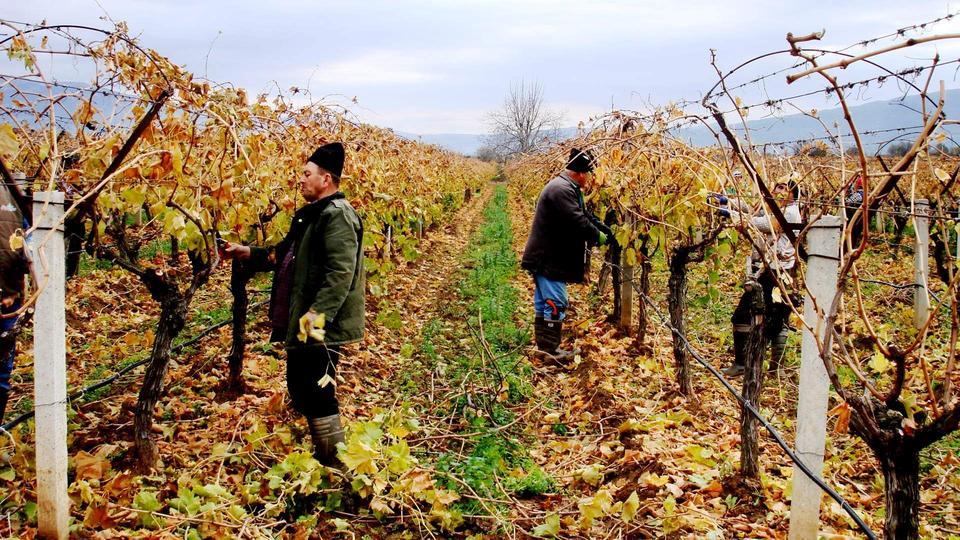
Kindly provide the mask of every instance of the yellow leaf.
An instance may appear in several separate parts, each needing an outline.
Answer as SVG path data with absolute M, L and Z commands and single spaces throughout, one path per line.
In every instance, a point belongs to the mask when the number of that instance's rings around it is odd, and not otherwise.
M 22 235 L 22 231 L 18 230 L 9 236 L 9 245 L 11 250 L 18 250 L 24 248 L 24 239 Z
M 338 451 L 338 456 L 348 468 L 358 474 L 376 474 L 377 468 L 374 459 L 378 457 L 378 452 L 366 444 L 356 439 L 349 442 L 342 450 Z
M 9 156 L 16 156 L 19 152 L 19 143 L 16 135 L 11 125 L 9 124 L 2 124 L 0 127 L 0 155 Z
M 560 518 L 558 514 L 549 514 L 542 525 L 539 525 L 533 529 L 533 535 L 539 537 L 555 537 L 559 535 L 560 529 Z
M 637 492 L 633 491 L 623 505 L 621 516 L 622 521 L 625 523 L 630 523 L 634 518 L 639 508 L 639 498 Z
M 578 473 L 581 479 L 586 483 L 593 486 L 598 486 L 603 478 L 603 468 L 601 464 L 595 463 L 596 464 L 589 465 L 581 469 Z
M 308 336 L 322 343 L 325 339 L 325 314 L 321 313 L 314 317 L 312 326 L 310 323 L 310 314 L 308 313 L 301 317 L 299 321 L 299 325 L 298 340 L 305 343 L 308 341 Z
M 661 487 L 665 485 L 669 482 L 669 476 L 660 476 L 654 473 L 650 473 L 649 475 L 645 475 L 645 484 L 649 486 L 656 487 Z
M 868 364 L 871 369 L 878 373 L 885 373 L 890 369 L 891 363 L 880 351 L 876 351 L 872 357 Z
M 772 291 L 772 297 L 773 303 L 785 304 L 781 291 L 779 287 L 775 287 Z
M 595 519 L 602 517 L 609 511 L 612 505 L 612 495 L 606 490 L 599 490 L 594 496 L 581 499 L 578 503 L 578 507 L 581 513 L 580 525 L 582 529 L 588 529 L 592 526 Z

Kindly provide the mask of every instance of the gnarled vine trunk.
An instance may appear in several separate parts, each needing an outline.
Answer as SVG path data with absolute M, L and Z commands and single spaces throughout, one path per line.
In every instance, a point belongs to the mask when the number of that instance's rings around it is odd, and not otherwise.
M 671 324 L 674 330 L 672 335 L 673 351 L 676 367 L 676 379 L 680 393 L 686 396 L 692 396 L 692 377 L 687 349 L 683 341 L 686 334 L 685 318 L 688 272 L 687 266 L 690 261 L 690 249 L 682 246 L 675 248 L 669 259 L 668 300 L 668 307 Z
M 134 448 L 136 452 L 139 470 L 145 472 L 154 467 L 159 459 L 159 453 L 151 436 L 154 409 L 162 391 L 165 377 L 168 368 L 173 342 L 185 326 L 188 309 L 198 289 L 206 283 L 212 270 L 212 262 L 193 252 L 187 252 L 190 258 L 193 275 L 189 286 L 183 292 L 172 278 L 155 269 L 138 271 L 137 274 L 146 286 L 153 299 L 160 303 L 161 309 L 156 335 L 135 410 L 134 419 Z M 126 268 L 133 268 L 129 263 L 125 263 Z
M 146 472 L 157 463 L 159 456 L 156 445 L 151 436 L 154 409 L 160 395 L 170 359 L 170 353 L 173 342 L 185 325 L 188 302 L 174 286 L 166 285 L 169 289 L 161 301 L 161 313 L 156 335 L 135 410 L 134 431 L 134 442 L 140 469 Z
M 638 301 L 638 328 L 636 336 L 636 343 L 641 348 L 645 347 L 645 342 L 647 329 L 648 317 L 647 305 L 645 299 L 649 297 L 650 289 L 650 275 L 652 271 L 652 263 L 648 252 L 647 243 L 648 237 L 643 237 L 640 248 L 640 293 Z
M 745 400 L 759 410 L 765 370 L 763 364 L 766 347 L 766 340 L 764 334 L 764 305 L 762 289 L 755 285 L 750 292 L 751 324 L 745 359 L 745 369 L 742 394 Z M 759 422 L 745 407 L 741 406 L 740 430 L 741 444 L 740 474 L 744 478 L 759 480 L 759 443 L 758 438 Z
M 919 538 L 920 475 L 919 466 L 919 452 L 908 444 L 898 444 L 876 454 L 884 477 L 884 484 L 886 517 L 884 527 L 885 537 L 889 539 L 912 539 Z
M 253 274 L 241 261 L 233 259 L 231 269 L 230 289 L 233 297 L 232 312 L 232 345 L 228 357 L 229 376 L 227 384 L 228 391 L 239 394 L 245 392 L 245 386 L 242 378 L 243 360 L 246 342 L 245 337 L 247 316 L 249 307 L 249 296 L 247 288 Z

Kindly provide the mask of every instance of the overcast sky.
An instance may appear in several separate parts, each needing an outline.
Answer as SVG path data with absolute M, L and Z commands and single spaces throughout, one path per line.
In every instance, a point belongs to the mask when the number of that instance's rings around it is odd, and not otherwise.
M 940 0 L 770 1 L 749 0 L 619 1 L 510 0 L 392 1 L 333 2 L 301 0 L 5 0 L 0 17 L 16 21 L 108 25 L 101 17 L 127 22 L 132 33 L 144 43 L 202 76 L 244 87 L 253 92 L 308 86 L 314 96 L 331 95 L 330 100 L 359 100 L 351 107 L 362 120 L 412 133 L 485 133 L 487 113 L 500 105 L 512 81 L 541 81 L 549 105 L 564 113 L 566 126 L 612 108 L 644 109 L 647 104 L 699 97 L 717 81 L 709 62 L 709 49 L 715 48 L 722 67 L 730 68 L 754 56 L 787 47 L 784 36 L 826 29 L 823 47 L 838 48 L 915 23 L 931 20 L 960 9 L 960 4 Z M 948 43 L 888 56 L 881 61 L 892 70 L 916 65 L 939 51 L 944 62 L 960 58 L 960 43 Z M 824 86 L 815 77 L 787 88 L 779 75 L 764 88 L 754 85 L 737 93 L 747 102 Z M 745 71 L 741 81 L 791 64 L 783 54 Z M 898 90 L 891 84 L 856 93 L 863 100 L 892 97 Z M 950 88 L 958 88 L 955 64 L 938 72 Z M 936 26 L 935 33 L 960 32 L 960 16 Z M 840 76 L 848 80 L 877 75 L 879 71 L 853 70 Z M 828 107 L 814 98 L 799 102 L 806 107 Z M 69 81 L 69 72 L 56 75 Z

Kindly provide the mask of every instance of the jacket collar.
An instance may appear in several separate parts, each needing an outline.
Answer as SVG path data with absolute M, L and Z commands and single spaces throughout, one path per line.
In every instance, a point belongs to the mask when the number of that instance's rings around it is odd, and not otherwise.
M 560 179 L 561 178 L 562 178 L 574 186 L 577 191 L 581 191 L 581 188 L 579 184 L 573 180 L 568 176 L 567 177 L 566 171 L 564 171 L 559 174 Z
M 290 230 L 287 235 L 286 240 L 289 245 L 297 243 L 302 237 L 308 226 L 316 222 L 326 207 L 335 200 L 346 198 L 342 192 L 338 191 L 333 194 L 308 204 L 302 207 L 296 211 L 293 217 Z

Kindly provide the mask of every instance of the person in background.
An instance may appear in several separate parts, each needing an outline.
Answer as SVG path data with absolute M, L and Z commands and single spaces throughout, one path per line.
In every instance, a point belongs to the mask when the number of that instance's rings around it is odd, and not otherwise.
M 16 335 L 12 332 L 18 320 L 14 313 L 20 309 L 25 286 L 25 277 L 29 270 L 29 264 L 22 246 L 12 247 L 10 241 L 18 230 L 22 231 L 25 227 L 24 216 L 12 190 L 17 187 L 4 185 L 0 189 L 0 317 L 0 382 L 0 425 L 3 419 L 10 396 L 12 372 L 16 355 Z
M 844 200 L 845 214 L 848 223 L 848 227 L 855 227 L 851 236 L 852 243 L 854 247 L 860 243 L 860 239 L 863 231 L 862 226 L 862 221 L 858 220 L 856 224 L 852 222 L 853 217 L 863 204 L 864 197 L 863 182 L 863 177 L 861 172 L 857 172 L 851 183 L 847 194 Z
M 749 233 L 755 231 L 759 233 L 747 263 L 747 273 L 744 285 L 745 290 L 732 316 L 734 344 L 734 361 L 723 373 L 734 378 L 744 373 L 751 324 L 750 299 L 752 287 L 757 286 L 762 287 L 764 303 L 764 334 L 771 347 L 771 366 L 777 368 L 781 365 L 789 329 L 790 307 L 779 294 L 775 295 L 778 279 L 792 282 L 796 266 L 796 250 L 786 233 L 780 229 L 776 221 L 761 209 L 756 211 L 742 201 L 719 195 L 712 195 L 720 207 L 720 214 L 731 219 L 734 226 Z M 795 182 L 781 182 L 774 187 L 773 196 L 789 224 L 799 224 L 802 218 L 797 200 L 799 188 Z
M 576 148 L 571 150 L 562 172 L 547 183 L 539 195 L 530 233 L 522 256 L 521 267 L 532 275 L 534 282 L 535 338 L 538 350 L 557 359 L 568 359 L 573 353 L 559 348 L 562 338 L 562 329 L 568 302 L 566 283 L 582 283 L 589 271 L 590 246 L 607 244 L 613 238 L 612 230 L 585 208 L 583 190 L 588 186 L 594 167 L 594 155 Z

